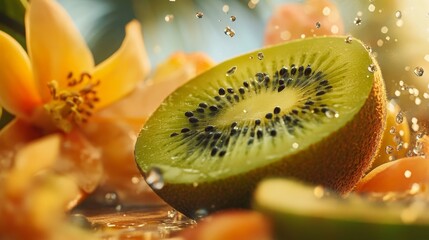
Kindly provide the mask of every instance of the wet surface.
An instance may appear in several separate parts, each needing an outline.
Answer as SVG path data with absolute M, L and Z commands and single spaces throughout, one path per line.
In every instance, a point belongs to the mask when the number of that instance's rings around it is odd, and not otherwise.
M 194 226 L 196 222 L 184 216 L 166 205 L 142 206 L 122 207 L 118 206 L 114 208 L 82 208 L 73 211 L 72 216 L 80 220 L 77 224 L 90 229 L 96 233 L 102 239 L 140 239 L 144 240 L 149 239 L 181 239 L 176 237 L 179 231 L 185 228 Z

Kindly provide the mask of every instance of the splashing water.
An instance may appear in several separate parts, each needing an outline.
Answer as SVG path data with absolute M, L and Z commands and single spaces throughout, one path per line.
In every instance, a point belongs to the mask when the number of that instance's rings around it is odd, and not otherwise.
M 199 209 L 195 211 L 194 216 L 195 220 L 199 220 L 207 216 L 208 215 L 208 211 L 205 209 Z
M 360 17 L 356 17 L 354 20 L 354 24 L 357 26 L 361 25 L 362 23 L 362 19 Z
M 235 35 L 235 32 L 231 27 L 227 26 L 224 30 L 225 35 L 232 37 L 236 36 Z
M 164 182 L 162 172 L 159 168 L 155 167 L 154 167 L 149 170 L 149 171 L 146 178 L 146 181 L 151 188 L 158 190 L 162 189 L 164 185 Z
M 321 26 L 321 23 L 320 22 L 316 22 L 316 24 L 315 25 L 318 30 Z
M 419 77 L 423 76 L 424 72 L 424 70 L 421 66 L 417 66 L 416 68 L 415 66 L 414 73 L 415 75 Z
M 352 36 L 347 36 L 345 40 L 345 43 L 351 43 L 353 39 Z
M 399 19 L 402 17 L 402 12 L 398 10 L 398 11 L 395 12 L 395 16 L 398 20 Z
M 403 114 L 402 112 L 399 112 L 396 117 L 396 122 L 397 124 L 401 124 L 402 123 L 404 119 Z
M 368 71 L 372 73 L 374 73 L 377 69 L 375 65 L 374 64 L 370 64 L 368 67 Z
M 391 146 L 390 145 L 386 146 L 385 150 L 386 154 L 392 154 L 394 150 L 395 149 Z
M 203 12 L 197 12 L 196 15 L 196 17 L 200 19 L 204 16 Z
M 237 66 L 235 66 L 231 67 L 226 73 L 226 76 L 230 76 L 234 74 L 237 69 Z

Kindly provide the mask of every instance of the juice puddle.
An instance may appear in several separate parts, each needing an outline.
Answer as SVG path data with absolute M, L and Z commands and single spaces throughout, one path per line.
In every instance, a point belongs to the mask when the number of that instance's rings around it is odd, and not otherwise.
M 76 210 L 71 214 L 73 222 L 84 227 L 92 229 L 100 239 L 108 240 L 119 239 L 153 240 L 164 239 L 181 239 L 175 237 L 180 230 L 195 225 L 195 221 L 184 216 L 166 205 L 157 205 L 155 206 L 139 206 L 127 207 L 117 210 L 119 208 L 83 209 Z

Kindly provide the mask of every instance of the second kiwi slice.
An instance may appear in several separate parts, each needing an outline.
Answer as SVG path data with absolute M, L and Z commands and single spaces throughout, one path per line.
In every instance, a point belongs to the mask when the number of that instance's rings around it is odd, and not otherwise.
M 371 160 L 377 151 L 384 126 L 386 101 L 383 82 L 375 61 L 362 43 L 357 40 L 350 41 L 344 37 L 323 37 L 295 41 L 249 53 L 222 63 L 193 79 L 168 96 L 143 127 L 137 140 L 135 152 L 137 163 L 146 180 L 165 201 L 188 216 L 195 217 L 199 214 L 226 208 L 240 208 L 249 206 L 252 193 L 257 183 L 265 177 L 282 176 L 294 177 L 315 184 L 320 184 L 341 193 L 350 191 L 370 165 Z

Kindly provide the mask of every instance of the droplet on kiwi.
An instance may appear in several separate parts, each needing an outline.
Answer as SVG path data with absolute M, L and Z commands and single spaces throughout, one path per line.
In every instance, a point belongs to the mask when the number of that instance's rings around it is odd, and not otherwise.
M 360 41 L 356 39 L 344 45 L 345 36 L 305 39 L 263 49 L 229 60 L 214 67 L 185 84 L 167 97 L 141 130 L 135 149 L 136 162 L 147 180 L 149 171 L 155 168 L 162 172 L 164 185 L 161 189 L 153 188 L 165 201 L 187 216 L 194 217 L 197 209 L 206 209 L 211 212 L 227 208 L 241 208 L 249 206 L 253 190 L 259 181 L 268 176 L 289 176 L 329 188 L 341 193 L 349 192 L 369 166 L 374 155 L 379 147 L 379 142 L 384 128 L 386 100 L 380 70 L 368 75 L 368 66 L 378 66 Z M 248 56 L 260 56 L 264 52 L 259 61 L 250 60 Z M 236 70 L 233 75 L 224 76 L 233 66 Z

